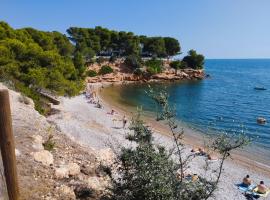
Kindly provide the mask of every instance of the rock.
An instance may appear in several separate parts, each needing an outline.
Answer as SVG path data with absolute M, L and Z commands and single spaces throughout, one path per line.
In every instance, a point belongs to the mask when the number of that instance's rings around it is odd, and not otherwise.
M 75 200 L 76 198 L 74 191 L 72 190 L 73 189 L 65 185 L 61 185 L 58 189 L 61 193 L 61 196 L 62 198 L 65 197 L 65 199 L 73 199 Z
M 45 150 L 40 150 L 42 151 L 36 152 L 33 154 L 34 160 L 43 164 L 44 165 L 48 166 L 52 164 L 53 164 L 54 161 L 53 156 L 49 151 Z
M 80 172 L 80 166 L 78 164 L 74 163 L 70 163 L 67 165 L 62 165 L 58 168 L 55 168 L 55 177 L 59 179 L 66 178 L 70 177 L 69 176 L 69 175 L 74 176 L 79 174 Z
M 111 149 L 109 148 L 105 148 L 107 149 L 102 149 L 98 151 L 97 152 L 97 157 L 98 161 L 102 163 L 102 164 L 107 166 L 113 164 L 113 163 L 115 159 L 115 155 Z
M 62 166 L 60 167 L 55 169 L 55 176 L 57 179 L 68 178 L 69 176 L 69 171 L 67 167 L 66 166 Z
M 92 176 L 94 177 L 89 177 L 86 181 L 89 187 L 90 187 L 96 191 L 103 191 L 108 187 L 109 183 L 109 178 L 107 177 L 102 177 Z
M 86 175 L 93 175 L 95 172 L 95 166 L 87 166 L 83 165 L 81 168 L 81 172 Z
M 102 184 L 100 183 L 100 179 L 96 176 L 95 176 L 88 178 L 87 181 L 88 186 L 97 191 L 103 190 Z
M 34 142 L 33 140 L 33 144 L 32 147 L 37 150 L 43 150 L 44 149 L 43 144 L 43 138 L 39 135 L 34 135 L 33 138 Z
M 78 164 L 74 163 L 69 163 L 67 167 L 69 172 L 69 175 L 73 175 L 71 176 L 78 175 L 80 172 L 80 166 Z

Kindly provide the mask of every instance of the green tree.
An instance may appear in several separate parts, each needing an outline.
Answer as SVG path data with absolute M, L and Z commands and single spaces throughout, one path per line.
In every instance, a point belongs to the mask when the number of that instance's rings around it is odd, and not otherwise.
M 152 54 L 155 58 L 155 56 L 160 57 L 165 57 L 166 55 L 165 41 L 164 40 L 162 37 L 153 37 L 145 39 L 144 49 L 143 50 L 148 52 Z
M 139 57 L 136 55 L 131 55 L 127 56 L 124 62 L 126 66 L 134 70 L 142 67 L 141 65 L 141 61 Z
M 204 65 L 204 60 L 205 60 L 203 55 L 201 54 L 196 54 L 198 53 L 194 50 L 190 50 L 188 53 L 188 55 L 183 58 L 183 60 L 186 64 L 188 68 L 189 67 L 193 69 L 203 69 Z
M 81 76 L 84 72 L 86 68 L 85 63 L 85 62 L 81 53 L 77 52 L 76 52 L 74 56 L 73 61 L 74 65 L 78 72 L 78 75 Z
M 167 56 L 173 56 L 179 53 L 180 53 L 181 49 L 179 42 L 177 39 L 169 37 L 164 37 L 164 39 L 166 51 Z
M 109 66 L 105 65 L 101 67 L 99 71 L 99 74 L 102 75 L 108 74 L 113 72 L 113 69 Z

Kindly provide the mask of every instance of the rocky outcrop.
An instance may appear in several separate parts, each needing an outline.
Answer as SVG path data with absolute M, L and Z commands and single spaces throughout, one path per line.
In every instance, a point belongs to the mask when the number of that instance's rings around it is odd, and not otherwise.
M 48 166 L 52 165 L 54 161 L 53 156 L 49 151 L 45 150 L 43 150 L 33 153 L 34 160 L 41 163 L 46 166 Z
M 109 65 L 114 69 L 114 73 L 103 75 L 99 75 L 95 77 L 87 77 L 86 81 L 89 83 L 106 82 L 110 82 L 112 83 L 117 82 L 121 82 L 125 81 L 134 82 L 138 81 L 142 82 L 161 81 L 167 81 L 188 80 L 200 80 L 204 78 L 205 76 L 204 71 L 202 70 L 187 69 L 179 70 L 175 74 L 175 70 L 170 68 L 169 65 L 166 65 L 166 69 L 161 73 L 150 76 L 145 77 L 143 76 L 138 76 L 132 73 L 132 71 L 128 70 L 124 70 L 119 67 L 123 67 L 123 65 L 115 65 L 112 63 L 107 63 L 107 65 Z M 93 66 L 89 67 L 89 69 L 98 71 L 101 65 L 99 66 L 98 66 L 94 64 Z M 143 70 L 146 71 L 146 69 Z

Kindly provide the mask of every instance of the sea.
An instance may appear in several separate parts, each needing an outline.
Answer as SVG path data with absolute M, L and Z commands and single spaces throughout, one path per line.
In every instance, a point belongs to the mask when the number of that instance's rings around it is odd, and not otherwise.
M 211 77 L 198 81 L 190 81 L 166 83 L 159 83 L 151 84 L 152 87 L 157 90 L 165 89 L 169 95 L 169 103 L 176 108 L 177 120 L 186 126 L 193 129 L 202 134 L 215 134 L 224 133 L 236 135 L 240 134 L 244 134 L 251 138 L 252 143 L 249 147 L 250 152 L 254 151 L 253 154 L 259 154 L 270 164 L 270 59 L 207 59 L 205 62 L 205 72 Z M 155 114 L 156 109 L 156 105 L 147 94 L 148 84 L 126 84 L 128 85 L 115 86 L 108 89 L 117 96 L 117 100 L 121 105 L 125 105 L 131 107 L 142 107 L 146 112 Z M 268 121 L 264 124 L 258 124 L 257 121 L 258 116 L 264 118 Z M 266 90 L 258 90 L 255 88 L 263 88 Z

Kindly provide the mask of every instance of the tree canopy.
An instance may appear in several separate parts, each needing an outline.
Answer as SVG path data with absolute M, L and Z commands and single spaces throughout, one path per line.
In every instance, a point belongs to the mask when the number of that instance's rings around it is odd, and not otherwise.
M 205 58 L 204 57 L 202 54 L 197 54 L 197 52 L 193 49 L 188 52 L 188 55 L 183 58 L 183 62 L 188 66 L 186 67 L 189 67 L 193 69 L 202 69 L 203 67 Z
M 85 53 L 90 51 L 96 54 L 100 54 L 107 53 L 119 55 L 124 56 L 134 55 L 139 55 L 143 53 L 147 53 L 154 56 L 161 57 L 173 56 L 180 52 L 181 48 L 179 43 L 177 39 L 168 37 L 156 37 L 138 36 L 131 32 L 126 32 L 122 31 L 118 32 L 98 26 L 94 28 L 86 28 L 70 27 L 67 31 L 71 40 L 76 44 L 76 50 L 82 52 L 86 57 Z
M 76 55 L 73 63 L 72 55 L 74 47 L 66 36 L 58 32 L 47 32 L 36 30 L 32 28 L 14 29 L 4 22 L 0 22 L 0 77 L 3 79 L 12 80 L 15 85 L 15 88 L 22 90 L 35 100 L 37 104 L 39 100 L 35 91 L 39 88 L 47 89 L 61 95 L 74 95 L 78 93 L 82 85 L 81 75 L 82 71 L 80 68 L 84 63 L 78 61 Z

